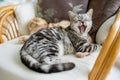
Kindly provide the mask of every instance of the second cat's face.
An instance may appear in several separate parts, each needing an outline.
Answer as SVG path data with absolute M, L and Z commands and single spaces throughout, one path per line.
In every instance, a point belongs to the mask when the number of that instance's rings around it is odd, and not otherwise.
M 92 14 L 93 10 L 91 8 L 87 13 L 81 14 L 76 14 L 72 12 L 69 12 L 69 14 L 71 22 L 71 28 L 79 34 L 81 35 L 88 34 L 88 33 L 90 30 L 92 26 Z

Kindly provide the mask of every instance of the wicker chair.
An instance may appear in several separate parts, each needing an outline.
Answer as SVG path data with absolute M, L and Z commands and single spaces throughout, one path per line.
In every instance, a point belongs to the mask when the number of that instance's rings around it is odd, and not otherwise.
M 114 64 L 118 54 L 120 51 L 120 27 L 119 29 L 120 25 L 120 11 L 119 11 L 115 21 L 114 22 L 112 26 L 108 36 L 104 44 L 103 43 L 103 48 L 101 50 L 100 54 L 97 59 L 95 64 L 90 74 L 89 75 L 89 80 L 105 80 L 105 79 L 107 76 L 110 70 Z M 5 36 L 8 41 L 13 39 L 19 36 L 18 25 L 17 26 L 17 21 L 14 14 L 14 8 L 17 6 L 15 5 L 11 5 L 9 6 L 1 7 L 0 10 L 0 43 L 3 43 L 4 41 L 3 36 Z
M 18 5 L 11 5 L 9 6 L 1 7 L 0 10 L 0 43 L 2 43 L 6 41 L 4 40 L 8 41 L 13 39 L 19 36 L 18 28 L 17 21 L 14 14 L 14 8 Z
M 112 25 L 106 40 L 105 41 L 99 55 L 93 68 L 89 76 L 89 80 L 105 80 L 105 79 L 113 66 L 116 60 L 118 55 L 120 52 L 120 9 L 119 11 L 113 24 L 114 25 Z

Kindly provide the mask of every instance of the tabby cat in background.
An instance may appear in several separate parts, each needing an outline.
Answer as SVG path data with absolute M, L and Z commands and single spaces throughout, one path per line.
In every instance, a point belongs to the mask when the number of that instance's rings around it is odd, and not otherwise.
M 87 13 L 79 14 L 75 13 L 71 11 L 68 12 L 70 19 L 70 26 L 64 29 L 60 27 L 52 27 L 44 28 L 38 31 L 31 36 L 25 43 L 21 49 L 20 52 L 21 61 L 22 61 L 24 65 L 25 65 L 29 68 L 35 71 L 42 73 L 51 73 L 64 71 L 73 69 L 75 66 L 76 65 L 72 62 L 63 61 L 61 58 L 63 56 L 67 54 L 74 54 L 80 57 L 83 57 L 89 55 L 90 53 L 95 51 L 100 48 L 100 45 L 90 43 L 90 38 L 88 34 L 92 26 L 92 15 L 93 11 L 91 8 Z

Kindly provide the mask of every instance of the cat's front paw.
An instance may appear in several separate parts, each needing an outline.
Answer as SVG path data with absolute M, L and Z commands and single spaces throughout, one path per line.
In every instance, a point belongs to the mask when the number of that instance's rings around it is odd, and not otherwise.
M 78 58 L 82 58 L 89 55 L 91 54 L 88 52 L 77 52 L 75 56 Z
M 100 51 L 102 47 L 99 43 L 97 46 L 97 51 Z

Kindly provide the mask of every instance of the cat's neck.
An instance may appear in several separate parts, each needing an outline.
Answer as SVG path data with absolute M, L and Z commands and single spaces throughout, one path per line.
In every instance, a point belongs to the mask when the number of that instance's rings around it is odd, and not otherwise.
M 86 33 L 80 34 L 73 30 L 72 28 L 68 27 L 64 30 L 68 32 L 71 31 L 72 31 L 72 32 L 84 37 L 90 36 L 87 34 L 89 33 Z
M 79 35 L 85 37 L 89 36 L 88 33 L 84 33 L 82 34 Z
M 64 30 L 68 33 L 72 33 L 77 35 L 87 40 L 88 40 L 89 36 L 90 37 L 88 33 L 80 34 L 79 34 L 71 28 L 69 27 Z

